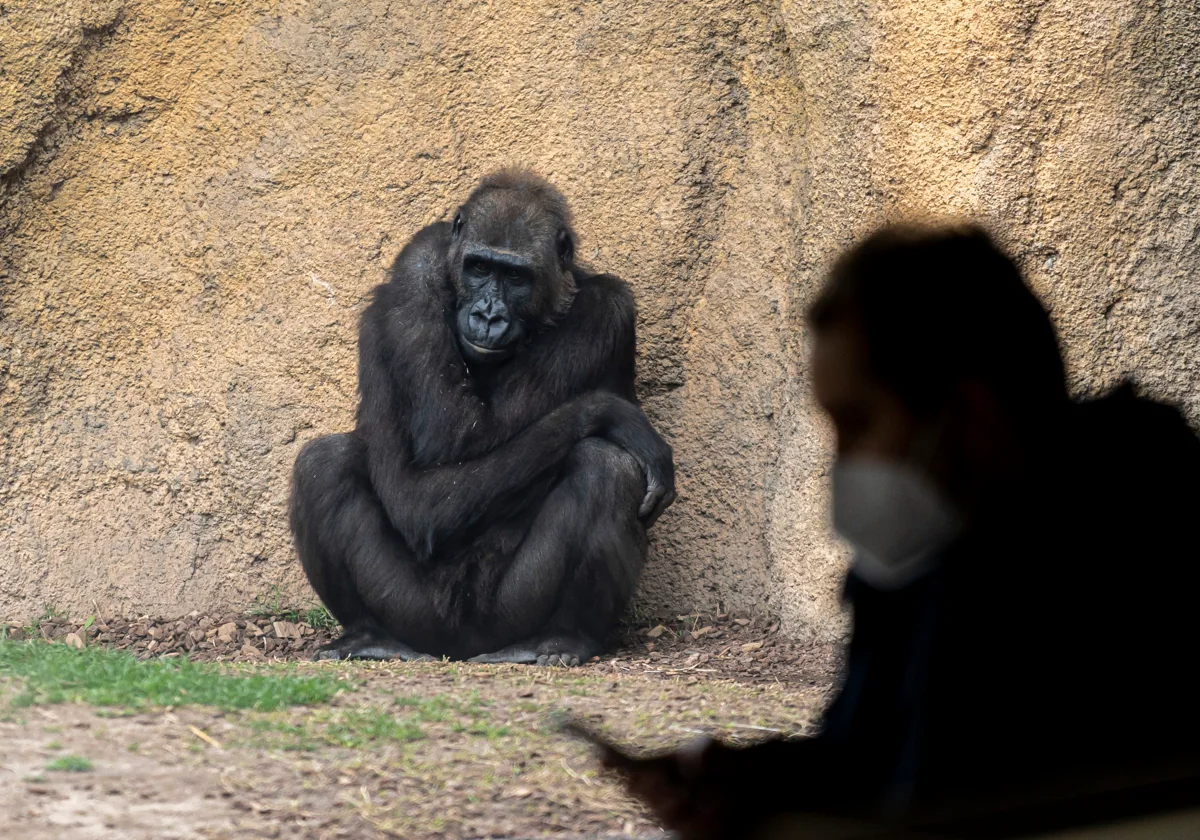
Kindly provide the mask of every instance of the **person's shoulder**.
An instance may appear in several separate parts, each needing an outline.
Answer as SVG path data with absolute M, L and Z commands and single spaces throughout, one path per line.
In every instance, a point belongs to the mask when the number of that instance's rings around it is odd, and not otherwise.
M 1125 454 L 1138 459 L 1149 457 L 1173 457 L 1200 464 L 1200 440 L 1176 405 L 1142 395 L 1134 383 L 1126 381 L 1108 393 L 1076 404 L 1073 432 L 1082 435 L 1094 448 L 1092 454 L 1096 457 Z

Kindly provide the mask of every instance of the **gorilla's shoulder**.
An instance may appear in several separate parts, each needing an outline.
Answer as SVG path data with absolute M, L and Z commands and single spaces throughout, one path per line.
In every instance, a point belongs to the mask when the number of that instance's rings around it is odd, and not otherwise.
M 446 222 L 438 222 L 427 226 L 416 233 L 395 258 L 391 267 L 389 279 L 391 283 L 408 284 L 417 280 L 425 280 L 431 277 L 443 277 L 445 273 L 445 258 L 449 245 L 451 226 Z
M 379 316 L 386 311 L 414 306 L 422 309 L 428 301 L 440 306 L 448 288 L 445 257 L 449 243 L 450 225 L 445 222 L 437 222 L 418 231 L 399 253 L 393 262 L 386 282 L 374 287 L 371 304 L 365 314 Z
M 636 317 L 636 303 L 630 284 L 613 274 L 576 274 L 577 297 L 576 301 L 585 305 L 593 317 L 603 314 L 622 322 L 633 323 Z

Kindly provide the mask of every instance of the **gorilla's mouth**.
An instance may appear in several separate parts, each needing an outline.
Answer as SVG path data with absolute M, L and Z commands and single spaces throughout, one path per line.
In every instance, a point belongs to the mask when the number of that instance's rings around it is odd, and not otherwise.
M 500 354 L 506 351 L 507 348 L 486 348 L 464 339 L 464 342 L 474 351 L 482 355 L 487 355 Z
M 471 354 L 481 358 L 500 358 L 509 354 L 512 347 L 487 348 L 476 344 L 464 338 L 460 338 L 463 344 Z

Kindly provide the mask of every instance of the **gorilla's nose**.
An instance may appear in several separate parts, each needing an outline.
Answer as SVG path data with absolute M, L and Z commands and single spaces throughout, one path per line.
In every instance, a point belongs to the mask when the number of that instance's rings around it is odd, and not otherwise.
M 509 317 L 507 307 L 502 301 L 489 300 L 477 302 L 472 308 L 469 315 L 469 325 L 474 338 L 478 341 L 491 344 L 499 341 L 507 330 L 509 325 Z

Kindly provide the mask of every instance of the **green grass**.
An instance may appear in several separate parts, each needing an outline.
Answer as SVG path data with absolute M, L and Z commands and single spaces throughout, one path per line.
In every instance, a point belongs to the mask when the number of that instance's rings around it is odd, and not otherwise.
M 247 612 L 248 615 L 259 618 L 268 619 L 278 617 L 294 621 L 300 620 L 298 612 L 284 607 L 282 601 L 282 593 L 278 586 L 273 586 L 271 597 L 256 596 L 251 607 Z
M 93 769 L 93 764 L 88 758 L 72 755 L 66 755 L 57 758 L 49 762 L 45 766 L 48 771 L 74 772 L 86 772 Z
M 247 719 L 243 722 L 256 735 L 252 740 L 256 746 L 292 751 L 310 751 L 325 746 L 359 749 L 389 743 L 408 743 L 425 738 L 427 725 L 447 724 L 449 731 L 492 739 L 510 735 L 508 728 L 489 724 L 488 701 L 482 699 L 476 690 L 459 697 L 441 695 L 432 697 L 395 697 L 390 707 L 368 706 L 356 709 L 317 710 L 300 718 L 283 714 L 267 715 Z
M 304 612 L 303 617 L 304 622 L 315 629 L 335 630 L 339 625 L 338 621 L 333 616 L 325 606 L 316 606 L 310 608 Z
M 15 707 L 70 702 L 133 708 L 191 705 L 209 705 L 226 710 L 243 709 L 269 711 L 291 706 L 324 704 L 348 684 L 329 674 L 299 675 L 288 671 L 240 675 L 226 672 L 213 664 L 192 662 L 183 658 L 140 661 L 127 653 L 94 646 L 79 650 L 63 645 L 37 641 L 16 642 L 0 639 L 0 675 L 17 678 L 24 686 L 11 702 Z
M 257 596 L 247 614 L 258 619 L 272 619 L 277 618 L 294 622 L 302 622 L 315 629 L 334 630 L 339 624 L 325 606 L 319 605 L 302 610 L 300 608 L 284 606 L 281 592 L 278 586 L 272 586 L 272 593 L 269 597 Z
M 312 751 L 323 745 L 355 749 L 388 742 L 406 743 L 422 739 L 425 734 L 415 718 L 398 718 L 377 707 L 357 710 L 341 710 L 317 712 L 305 716 L 300 722 L 267 718 L 256 719 L 245 721 L 248 728 L 262 736 L 257 739 L 259 745 L 289 751 Z

